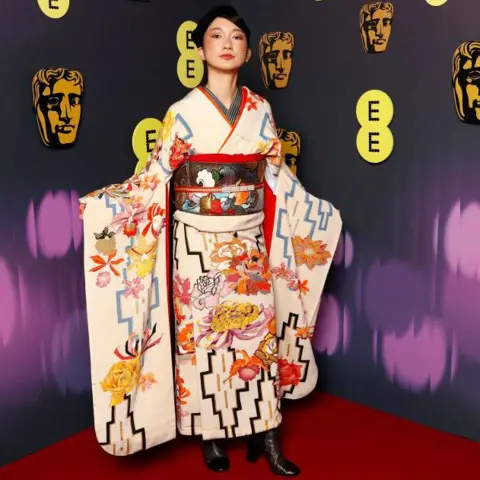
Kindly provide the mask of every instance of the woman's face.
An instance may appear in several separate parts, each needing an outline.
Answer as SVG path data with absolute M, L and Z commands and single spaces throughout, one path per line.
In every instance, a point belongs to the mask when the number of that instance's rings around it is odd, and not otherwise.
M 211 23 L 204 36 L 204 41 L 203 48 L 199 48 L 200 57 L 207 62 L 208 66 L 219 71 L 234 71 L 239 69 L 246 62 L 250 59 L 251 52 L 247 44 L 246 34 L 233 23 L 226 19 L 219 17 Z

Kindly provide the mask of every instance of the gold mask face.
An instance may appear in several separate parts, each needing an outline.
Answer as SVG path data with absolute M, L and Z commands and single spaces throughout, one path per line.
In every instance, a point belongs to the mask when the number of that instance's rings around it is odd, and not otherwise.
M 298 159 L 300 155 L 301 145 L 300 138 L 297 132 L 282 129 L 277 129 L 277 134 L 281 143 L 282 150 L 282 159 L 291 170 L 294 175 L 297 175 L 297 169 Z
M 263 81 L 266 88 L 274 90 L 286 88 L 288 84 L 292 68 L 292 61 L 294 46 L 294 38 L 293 34 L 286 32 L 270 32 L 263 35 L 260 40 L 259 45 L 259 54 L 261 62 L 261 69 Z
M 473 124 L 480 124 L 480 42 L 464 42 L 454 51 L 452 66 L 452 82 L 455 106 L 458 117 L 466 123 Z
M 76 141 L 82 113 L 82 100 L 84 89 L 84 82 L 81 72 L 60 68 L 42 69 L 35 74 L 32 83 L 33 108 L 35 112 L 38 130 L 42 141 L 47 147 L 59 148 L 72 146 Z
M 382 53 L 387 49 L 391 33 L 393 20 L 394 10 L 393 4 L 388 2 L 377 2 L 364 5 L 360 12 L 360 29 L 363 48 L 368 53 Z

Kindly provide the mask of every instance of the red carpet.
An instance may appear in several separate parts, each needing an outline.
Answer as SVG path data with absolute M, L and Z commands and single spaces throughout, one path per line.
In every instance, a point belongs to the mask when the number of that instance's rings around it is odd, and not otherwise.
M 467 480 L 480 479 L 480 444 L 438 431 L 327 395 L 314 394 L 304 400 L 287 403 L 284 408 L 285 418 L 283 426 L 284 451 L 303 468 L 300 478 L 314 479 L 343 480 Z M 231 470 L 226 474 L 211 473 L 203 464 L 197 440 L 182 437 L 175 441 L 130 457 L 113 457 L 105 453 L 97 444 L 93 430 L 88 430 L 26 458 L 0 469 L 0 479 L 21 479 L 22 474 L 30 478 L 55 480 L 59 479 L 98 478 L 119 480 L 132 478 L 169 480 L 205 477 L 211 479 L 225 478 L 243 480 L 259 478 L 280 478 L 271 474 L 264 459 L 253 465 L 244 460 L 244 445 L 240 438 L 230 443 Z

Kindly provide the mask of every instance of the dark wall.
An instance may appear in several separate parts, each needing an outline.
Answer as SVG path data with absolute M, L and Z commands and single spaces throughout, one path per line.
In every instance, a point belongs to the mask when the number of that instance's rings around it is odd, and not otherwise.
M 232 2 L 251 23 L 256 41 L 266 31 L 287 31 L 296 35 L 292 74 L 287 89 L 268 91 L 263 88 L 258 61 L 247 67 L 248 84 L 271 100 L 278 127 L 297 131 L 303 140 L 297 175 L 311 192 L 334 203 L 341 210 L 346 228 L 327 287 L 314 339 L 320 370 L 320 389 L 441 429 L 478 440 L 480 436 L 480 321 L 480 251 L 477 240 L 480 229 L 480 201 L 479 126 L 466 124 L 457 118 L 452 93 L 452 55 L 461 42 L 479 40 L 478 20 L 480 5 L 476 0 L 448 1 L 442 6 L 432 7 L 424 0 L 395 0 L 392 33 L 387 50 L 380 54 L 365 54 L 360 38 L 359 13 L 364 2 L 348 0 L 293 2 L 286 0 L 262 0 L 258 6 L 241 0 Z M 359 126 L 356 117 L 356 104 L 363 92 L 379 88 L 391 97 L 395 110 L 391 128 L 395 141 L 393 153 L 385 162 L 375 165 L 365 162 L 357 152 L 356 137 Z
M 69 436 L 92 425 L 89 354 L 84 300 L 82 227 L 78 217 L 78 197 L 102 186 L 121 181 L 131 175 L 137 161 L 131 146 L 132 133 L 138 121 L 147 117 L 162 118 L 168 106 L 188 92 L 177 78 L 176 30 L 186 20 L 195 19 L 214 2 L 191 0 L 168 4 L 157 0 L 147 3 L 124 0 L 93 0 L 71 1 L 68 13 L 61 19 L 53 20 L 42 13 L 35 0 L 3 0 L 0 42 L 2 55 L 0 82 L 0 118 L 2 146 L 0 186 L 0 305 L 0 369 L 2 380 L 0 403 L 0 464 L 5 464 Z M 85 81 L 82 118 L 76 143 L 73 148 L 61 151 L 45 147 L 40 140 L 32 107 L 31 81 L 36 71 L 46 67 L 64 67 L 81 71 Z

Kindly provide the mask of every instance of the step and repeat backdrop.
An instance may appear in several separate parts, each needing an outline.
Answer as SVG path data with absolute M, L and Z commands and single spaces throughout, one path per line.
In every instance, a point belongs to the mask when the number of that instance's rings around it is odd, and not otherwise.
M 437 428 L 475 439 L 480 439 L 480 387 L 476 379 L 480 374 L 480 249 L 476 238 L 480 229 L 480 164 L 477 157 L 480 146 L 480 38 L 476 18 L 480 13 L 480 3 L 473 0 L 410 0 L 379 2 L 357 0 L 261 1 L 256 5 L 239 0 L 232 2 L 250 21 L 259 37 L 258 51 L 263 81 L 258 76 L 259 65 L 249 67 L 250 87 L 269 97 L 279 125 L 298 134 L 302 147 L 297 163 L 299 177 L 309 190 L 338 206 L 344 220 L 344 231 L 323 300 L 313 340 L 320 368 L 319 390 L 327 391 Z
M 345 227 L 313 335 L 321 372 L 318 388 L 458 434 L 479 440 L 480 370 L 480 253 L 475 236 L 480 232 L 480 165 L 478 161 L 480 110 L 480 40 L 477 21 L 480 5 L 473 0 L 409 0 L 367 3 L 349 0 L 307 0 L 293 4 L 287 0 L 231 1 L 251 27 L 253 58 L 241 75 L 242 82 L 271 102 L 285 161 L 310 191 L 340 207 Z M 0 80 L 2 141 L 0 276 L 2 314 L 0 318 L 0 364 L 4 382 L 0 402 L 0 464 L 11 462 L 92 425 L 89 353 L 84 300 L 82 227 L 78 212 L 78 197 L 103 186 L 120 182 L 142 168 L 161 128 L 166 108 L 205 80 L 205 70 L 190 38 L 196 19 L 217 2 L 189 0 L 170 6 L 158 0 L 14 0 L 0 8 L 3 23 L 0 38 L 5 53 Z

